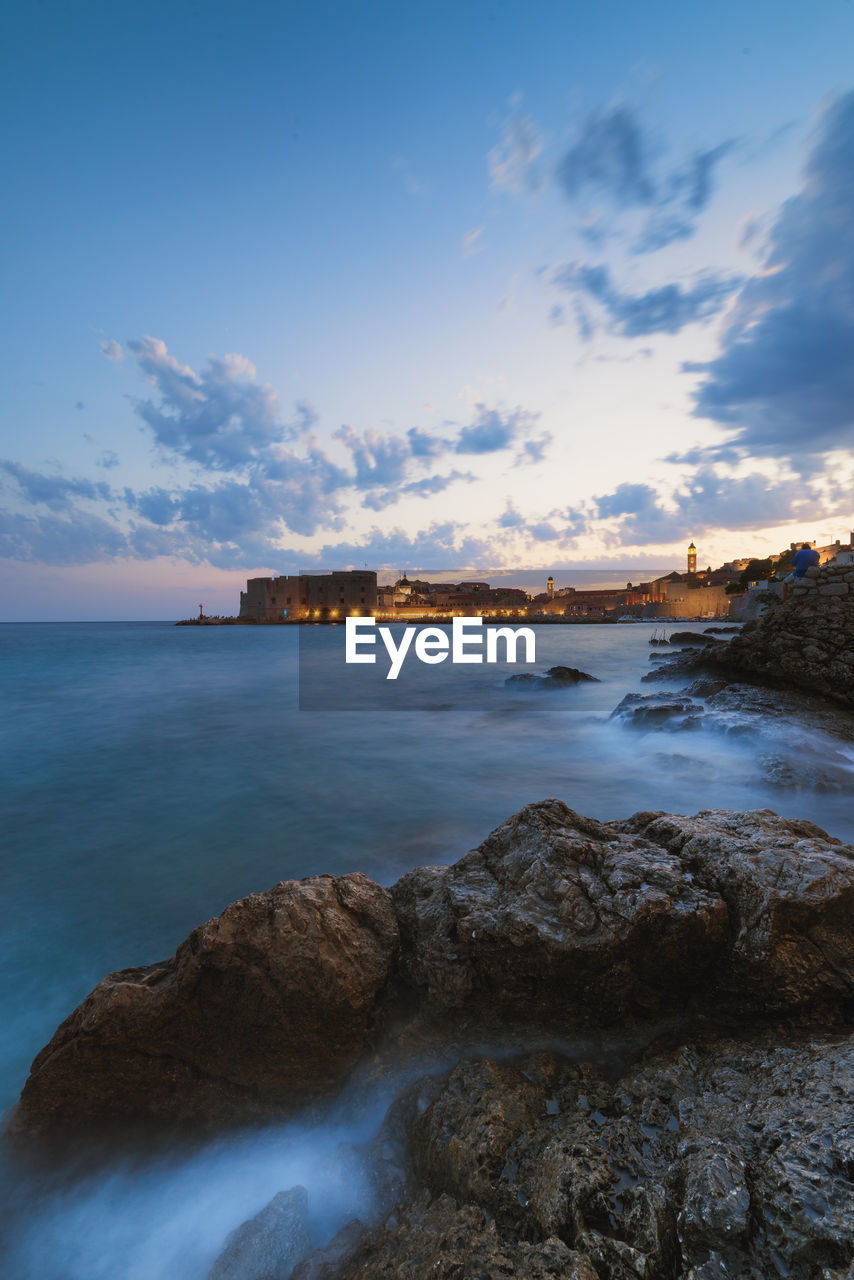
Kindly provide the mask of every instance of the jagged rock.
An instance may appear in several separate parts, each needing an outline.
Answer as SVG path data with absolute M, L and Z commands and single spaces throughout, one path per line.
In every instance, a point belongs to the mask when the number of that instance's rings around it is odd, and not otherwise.
M 769 610 L 757 620 L 750 622 L 726 646 L 707 655 L 710 661 L 739 679 L 757 679 L 776 685 L 795 687 L 816 693 L 843 706 L 854 709 L 854 573 L 850 567 L 828 564 L 802 579 L 788 599 Z
M 633 728 L 647 729 L 659 727 L 666 724 L 669 728 L 691 729 L 699 727 L 703 718 L 703 707 L 689 699 L 668 691 L 652 695 L 627 694 L 612 713 L 611 718 L 620 719 Z
M 168 962 L 109 974 L 63 1024 L 35 1060 L 21 1098 L 15 1124 L 24 1129 L 86 1128 L 112 1121 L 220 1123 L 283 1111 L 334 1089 L 358 1059 L 377 1002 L 387 982 L 398 945 L 397 924 L 389 892 L 361 874 L 283 882 L 271 890 L 242 899 L 192 933 Z
M 367 1227 L 358 1219 L 354 1219 L 341 1229 L 324 1249 L 316 1251 L 298 1265 L 291 1275 L 290 1280 L 337 1280 L 346 1264 L 350 1262 L 365 1239 Z
M 585 682 L 599 682 L 598 678 L 574 668 L 565 666 L 555 666 L 547 670 L 544 674 L 526 673 L 517 674 L 506 678 L 505 685 L 513 687 L 521 687 L 545 690 L 573 685 Z
M 556 1238 L 533 1242 L 503 1238 L 494 1221 L 473 1204 L 458 1205 L 451 1196 L 443 1195 L 433 1200 L 425 1193 L 398 1218 L 369 1236 L 351 1261 L 338 1274 L 335 1280 L 600 1280 L 590 1262 Z
M 429 1016 L 450 1012 L 462 1023 L 483 1018 L 521 1021 L 552 1030 L 650 1015 L 682 1000 L 725 957 L 728 932 L 727 910 L 718 893 L 708 893 L 682 870 L 679 860 L 651 842 L 621 835 L 615 828 L 579 816 L 557 800 L 527 806 L 494 831 L 481 846 L 450 867 L 421 868 L 405 875 L 392 889 L 400 923 L 402 975 L 424 998 Z
M 647 1055 L 639 1064 L 617 1071 L 543 1052 L 503 1062 L 484 1059 L 463 1061 L 431 1085 L 433 1100 L 425 1111 L 407 1107 L 412 1177 L 393 1212 L 366 1233 L 336 1280 L 423 1277 L 569 1276 L 613 1280 L 712 1277 L 769 1280 L 782 1274 L 797 1280 L 844 1276 L 854 1245 L 854 1193 L 851 1112 L 854 1090 L 854 1048 L 850 1037 L 826 1035 L 788 1039 L 777 1029 L 739 1039 L 703 1038 Z
M 400 921 L 402 975 L 422 994 L 428 1014 L 450 1013 L 463 1024 L 491 1017 L 551 1028 L 553 1033 L 659 1016 L 704 991 L 718 994 L 720 1013 L 766 1009 L 800 1011 L 854 992 L 854 944 L 849 923 L 854 901 L 854 852 L 809 823 L 782 819 L 768 810 L 742 814 L 706 810 L 693 818 L 646 813 L 608 826 L 579 816 L 557 800 L 527 806 L 452 867 L 421 868 L 403 877 L 392 890 Z
M 707 695 L 707 710 L 717 715 L 732 713 L 742 717 L 753 717 L 757 723 L 786 722 L 787 736 L 793 744 L 813 733 L 825 734 L 846 743 L 854 742 L 854 715 L 840 707 L 830 705 L 825 701 L 807 693 L 791 690 L 776 689 L 740 683 L 723 683 L 722 687 Z
M 668 638 L 669 644 L 684 647 L 704 647 L 725 644 L 707 631 L 703 633 L 691 632 L 673 632 Z
M 255 1217 L 244 1223 L 229 1235 L 224 1248 L 209 1272 L 209 1280 L 289 1280 L 294 1269 L 311 1251 L 311 1242 L 307 1223 L 308 1202 L 307 1193 L 303 1187 L 296 1187 L 280 1193 Z
M 781 818 L 768 809 L 738 814 L 713 809 L 690 817 L 679 815 L 639 814 L 615 826 L 621 831 L 637 833 L 679 856 L 683 871 L 726 902 L 732 938 L 727 963 L 719 972 L 716 985 L 720 994 L 739 1007 L 782 1013 L 824 1003 L 833 1004 L 854 994 L 854 933 L 849 926 L 854 908 L 854 850 L 831 838 L 812 823 Z
M 729 688 L 729 684 L 726 680 L 705 678 L 700 677 L 681 691 L 685 695 L 702 698 L 708 698 Z
M 655 653 L 649 656 L 653 659 L 659 659 L 656 665 L 640 679 L 645 683 L 666 680 L 673 682 L 681 677 L 689 678 L 706 669 L 706 653 L 712 653 L 711 649 L 699 649 L 689 646 L 667 654 Z

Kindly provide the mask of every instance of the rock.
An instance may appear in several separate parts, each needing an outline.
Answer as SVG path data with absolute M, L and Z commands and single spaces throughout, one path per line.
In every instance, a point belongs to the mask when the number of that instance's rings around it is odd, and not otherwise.
M 600 1280 L 590 1262 L 556 1238 L 535 1242 L 503 1238 L 494 1221 L 475 1205 L 458 1205 L 451 1196 L 442 1195 L 433 1201 L 426 1193 L 405 1210 L 392 1225 L 376 1230 L 363 1244 L 352 1261 L 338 1273 L 337 1280 L 494 1280 Z
M 575 668 L 563 666 L 555 666 L 547 670 L 545 674 L 523 673 L 514 675 L 506 678 L 505 685 L 546 690 L 553 688 L 569 686 L 584 682 L 599 682 L 597 678 Z
M 700 726 L 704 709 L 689 698 L 681 698 L 670 691 L 657 694 L 647 695 L 627 694 L 612 713 L 611 718 L 621 719 L 629 726 L 646 730 L 666 724 L 671 728 L 692 729 Z
M 683 694 L 694 697 L 708 698 L 729 688 L 730 686 L 727 681 L 720 679 L 713 679 L 700 677 L 682 690 Z
M 350 1262 L 365 1239 L 367 1228 L 359 1219 L 354 1219 L 341 1229 L 324 1249 L 316 1251 L 298 1265 L 291 1275 L 290 1280 L 336 1280 L 345 1266 Z
M 18 1129 L 92 1128 L 111 1122 L 221 1124 L 292 1110 L 296 1105 L 334 1090 L 357 1060 L 396 956 L 398 931 L 390 894 L 362 874 L 282 882 L 271 890 L 242 899 L 192 933 L 168 962 L 109 974 L 65 1022 L 35 1060 L 15 1117 Z
M 393 1212 L 368 1231 L 336 1280 L 527 1276 L 630 1280 L 665 1277 L 764 1280 L 783 1274 L 797 1280 L 843 1276 L 854 1249 L 854 1191 L 850 1119 L 854 1090 L 854 1047 L 850 1036 L 791 1037 L 777 1029 L 736 1038 L 703 1037 L 648 1054 L 637 1064 L 616 1070 L 543 1052 L 500 1062 L 488 1058 L 464 1061 L 430 1084 L 435 1098 L 425 1112 L 408 1111 L 412 1180 Z
M 108 976 L 65 1022 L 35 1060 L 15 1120 L 19 1131 L 91 1130 L 112 1122 L 209 1127 L 286 1113 L 335 1090 L 370 1048 L 377 1071 L 394 1056 L 447 1052 L 448 1044 L 608 1033 L 640 1044 L 662 1023 L 730 1025 L 739 1019 L 781 1017 L 832 1022 L 854 994 L 854 851 L 810 823 L 780 818 L 769 810 L 744 813 L 708 810 L 691 817 L 648 812 L 608 824 L 582 817 L 555 799 L 521 809 L 455 865 L 419 868 L 387 890 L 360 875 L 291 881 L 240 901 L 190 935 L 170 962 Z M 392 1195 L 401 1178 L 395 1135 L 388 1133 L 384 1195 Z
M 617 829 L 580 816 L 555 799 L 525 807 L 452 867 L 421 868 L 405 875 L 392 889 L 401 929 L 401 973 L 406 982 L 424 997 L 427 1017 L 451 1013 L 459 1026 L 491 1017 L 500 1026 L 507 1020 L 548 1027 L 552 1033 L 581 1025 L 613 1023 L 678 1005 L 725 956 L 729 929 L 727 909 L 717 892 L 709 893 L 685 873 L 679 859 L 652 842 L 621 834 Z
M 401 975 L 423 997 L 423 1018 L 447 1017 L 470 1031 L 487 1023 L 549 1027 L 553 1035 L 650 1019 L 678 1009 L 687 1015 L 693 998 L 706 1001 L 713 992 L 719 1015 L 740 1016 L 753 1012 L 818 1013 L 854 995 L 854 942 L 849 923 L 854 905 L 854 852 L 810 823 L 785 820 L 767 810 L 743 814 L 704 810 L 693 818 L 648 813 L 608 825 L 582 818 L 557 800 L 528 806 L 499 827 L 481 846 L 450 867 L 423 868 L 407 874 L 392 889 L 401 927 Z
M 709 656 L 709 660 L 737 678 L 759 680 L 773 685 L 808 690 L 850 709 L 854 709 L 854 598 L 850 592 L 849 567 L 827 564 L 805 579 L 787 600 L 775 606 L 757 620 L 749 623 L 724 647 Z
M 687 632 L 673 632 L 668 638 L 669 644 L 677 646 L 690 646 L 701 647 L 719 645 L 725 643 L 710 635 L 708 631 L 702 633 Z
M 749 1227 L 750 1195 L 746 1179 L 746 1158 L 738 1143 L 715 1139 L 711 1141 L 687 1141 L 681 1144 L 677 1154 L 682 1158 L 685 1181 L 682 1196 L 682 1207 L 678 1217 L 678 1230 L 681 1243 L 686 1251 L 719 1250 L 743 1243 Z
M 724 626 L 712 626 L 705 628 L 703 634 L 707 635 L 712 634 L 738 633 L 741 629 L 740 625 L 726 625 Z
M 658 660 L 655 667 L 641 677 L 642 683 L 665 680 L 672 683 L 681 678 L 692 678 L 700 671 L 704 671 L 708 665 L 705 661 L 707 653 L 712 653 L 711 649 L 699 649 L 690 646 L 665 654 L 653 653 L 650 658 Z
M 717 991 L 734 1007 L 789 1013 L 825 1004 L 828 1008 L 854 996 L 854 933 L 849 926 L 854 906 L 854 849 L 840 844 L 810 822 L 785 820 L 767 809 L 738 815 L 713 809 L 693 816 L 641 814 L 614 826 L 621 831 L 635 832 L 679 856 L 682 868 L 709 892 L 717 892 L 726 903 L 732 936 L 727 964 L 718 971 Z
M 311 1244 L 307 1221 L 308 1199 L 304 1188 L 297 1187 L 280 1193 L 254 1218 L 244 1223 L 229 1235 L 224 1248 L 209 1272 L 209 1280 L 289 1280 L 293 1270 L 310 1252 Z
M 576 668 L 559 665 L 547 669 L 546 678 L 557 684 L 574 684 L 582 682 L 599 682 L 597 678 Z

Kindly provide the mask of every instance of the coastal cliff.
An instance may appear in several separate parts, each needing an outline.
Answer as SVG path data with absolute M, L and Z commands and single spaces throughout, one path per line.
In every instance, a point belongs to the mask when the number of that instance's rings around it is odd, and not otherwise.
M 47 1137 L 139 1123 L 180 1132 L 282 1116 L 351 1082 L 400 1068 L 435 1070 L 400 1095 L 374 1144 L 342 1153 L 342 1177 L 357 1178 L 375 1189 L 375 1214 L 311 1254 L 300 1188 L 292 1189 L 231 1236 L 212 1275 L 219 1280 L 345 1280 L 501 1276 L 588 1280 L 715 1280 L 732 1275 L 842 1278 L 854 1247 L 850 1134 L 851 1059 L 846 1027 L 854 999 L 854 851 L 809 822 L 785 819 L 771 812 L 642 813 L 609 824 L 582 817 L 555 799 L 524 807 L 454 865 L 417 868 L 387 890 L 361 875 L 290 881 L 242 900 L 192 934 L 169 961 L 111 975 L 72 1013 L 34 1063 L 14 1121 L 18 1134 Z
M 786 601 L 773 605 L 758 619 L 749 623 L 728 645 L 706 655 L 709 662 L 736 678 L 753 678 L 818 694 L 847 708 L 854 709 L 854 566 L 837 566 L 832 563 L 819 568 L 810 568 Z

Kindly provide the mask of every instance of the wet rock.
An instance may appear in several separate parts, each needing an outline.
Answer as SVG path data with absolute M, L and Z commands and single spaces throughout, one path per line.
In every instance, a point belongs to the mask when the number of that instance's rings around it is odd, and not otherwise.
M 816 693 L 849 709 L 854 709 L 854 578 L 850 567 L 827 564 L 803 579 L 786 601 L 771 608 L 759 619 L 748 623 L 727 645 L 709 656 L 711 660 L 737 678 L 756 679 L 778 686 L 799 688 Z
M 474 1204 L 458 1205 L 452 1197 L 444 1194 L 433 1200 L 425 1193 L 388 1226 L 378 1229 L 367 1238 L 353 1260 L 338 1274 L 338 1280 L 515 1280 L 600 1280 L 590 1262 L 555 1238 L 535 1242 L 503 1237 L 494 1221 Z
M 812 823 L 781 818 L 768 809 L 738 814 L 713 809 L 693 816 L 641 814 L 615 826 L 623 832 L 634 832 L 679 856 L 683 869 L 708 891 L 718 893 L 727 905 L 732 941 L 727 964 L 719 969 L 716 990 L 735 1007 L 776 1012 L 802 1010 L 825 1004 L 829 1007 L 854 994 L 854 935 L 849 926 L 854 903 L 854 850 L 833 839 Z
M 465 1061 L 431 1084 L 437 1093 L 426 1113 L 409 1115 L 413 1178 L 393 1213 L 367 1234 L 339 1280 L 366 1280 L 370 1277 L 433 1277 L 570 1276 L 626 1280 L 672 1278 L 764 1280 L 784 1274 L 796 1280 L 843 1276 L 854 1246 L 854 1196 L 850 1119 L 854 1090 L 854 1047 L 849 1036 L 790 1037 L 774 1030 L 738 1038 L 705 1037 L 646 1055 L 638 1064 L 616 1071 L 542 1052 L 499 1063 L 489 1058 Z
M 790 741 L 797 743 L 809 734 L 824 734 L 845 743 L 854 742 L 854 714 L 809 694 L 793 690 L 784 690 L 739 683 L 727 682 L 708 696 L 707 711 L 714 713 L 723 720 L 724 716 L 739 717 L 767 725 L 774 721 L 784 723 Z
M 689 680 L 696 677 L 697 673 L 705 669 L 704 655 L 712 651 L 705 648 L 698 650 L 690 646 L 671 653 L 650 655 L 654 659 L 660 659 L 652 669 L 641 677 L 642 683 L 667 680 L 673 683 L 680 679 Z
M 683 690 L 682 694 L 700 698 L 708 698 L 730 687 L 727 681 L 721 679 L 701 678 L 694 681 Z
M 316 1251 L 298 1265 L 291 1275 L 290 1280 L 337 1280 L 345 1266 L 349 1264 L 365 1240 L 367 1228 L 359 1219 L 354 1219 L 341 1229 L 324 1249 Z
M 460 1026 L 491 1019 L 500 1027 L 508 1020 L 552 1030 L 649 1016 L 678 1002 L 698 986 L 725 956 L 728 938 L 728 912 L 719 894 L 705 891 L 683 868 L 678 858 L 655 844 L 578 815 L 557 800 L 530 805 L 500 826 L 481 846 L 450 867 L 421 868 L 404 876 L 392 889 L 401 927 L 401 976 L 424 997 L 426 1017 L 451 1013 Z
M 678 1151 L 685 1180 L 678 1226 L 680 1241 L 687 1251 L 716 1250 L 743 1243 L 749 1227 L 750 1195 L 746 1180 L 746 1158 L 737 1143 L 718 1140 L 682 1142 Z
M 547 670 L 544 674 L 526 673 L 517 674 L 506 678 L 505 686 L 528 688 L 543 690 L 572 686 L 584 682 L 599 682 L 597 678 L 573 667 L 561 666 L 555 666 Z
M 714 992 L 719 1015 L 740 1016 L 750 1011 L 810 1011 L 854 994 L 854 943 L 849 922 L 854 903 L 854 852 L 810 823 L 782 819 L 769 810 L 740 814 L 706 810 L 693 817 L 644 813 L 608 826 L 583 818 L 554 799 L 524 808 L 454 866 L 418 869 L 403 877 L 392 890 L 401 928 L 401 970 L 408 984 L 422 994 L 425 1018 L 452 1014 L 456 1024 L 473 1028 L 491 1017 L 501 1027 L 514 1023 L 551 1029 L 552 1034 L 653 1018 L 677 1007 L 687 1015 L 692 997 Z
M 362 874 L 285 882 L 232 904 L 222 915 L 195 929 L 168 962 L 109 974 L 65 1022 L 35 1060 L 15 1117 L 18 1129 L 86 1128 L 114 1121 L 220 1124 L 283 1111 L 333 1090 L 358 1059 L 376 1006 L 394 962 L 399 939 L 390 893 Z
M 311 1245 L 307 1221 L 308 1202 L 305 1188 L 296 1187 L 286 1192 L 281 1192 L 254 1218 L 244 1223 L 229 1235 L 224 1248 L 209 1273 L 209 1280 L 289 1280 L 295 1266 L 309 1254 Z
M 669 644 L 683 647 L 687 646 L 704 647 L 719 645 L 725 643 L 710 635 L 708 631 L 701 633 L 687 632 L 674 632 L 668 638 Z
M 474 1201 L 493 1212 L 511 1213 L 516 1202 L 508 1159 L 509 1147 L 545 1113 L 540 1089 L 512 1067 L 489 1061 L 462 1063 L 449 1074 L 441 1091 L 424 1113 L 416 1119 L 411 1128 L 416 1155 L 416 1170 L 422 1182 L 438 1193 L 447 1192 L 461 1202 Z
M 646 730 L 666 725 L 670 728 L 691 729 L 699 727 L 703 717 L 703 707 L 689 699 L 668 691 L 649 695 L 629 694 L 625 696 L 612 713 L 611 718 L 620 719 L 629 726 Z
M 741 629 L 741 625 L 726 625 L 724 626 L 712 626 L 705 628 L 703 634 L 707 635 L 712 634 L 738 633 Z

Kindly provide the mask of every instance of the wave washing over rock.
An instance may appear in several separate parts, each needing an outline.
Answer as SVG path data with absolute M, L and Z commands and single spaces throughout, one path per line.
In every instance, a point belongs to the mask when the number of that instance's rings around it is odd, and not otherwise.
M 70 1017 L 36 1059 L 14 1120 L 20 1139 L 133 1123 L 215 1128 L 282 1114 L 358 1079 L 450 1058 L 457 1066 L 422 1078 L 398 1097 L 374 1143 L 341 1154 L 348 1176 L 374 1187 L 374 1216 L 350 1224 L 322 1251 L 311 1253 L 303 1191 L 291 1187 L 226 1240 L 211 1280 L 434 1280 L 438 1277 L 721 1280 L 725 1277 L 844 1280 L 854 1249 L 854 1134 L 851 1128 L 852 1056 L 846 1029 L 854 995 L 854 851 L 810 823 L 783 819 L 772 812 L 705 811 L 691 817 L 650 812 L 607 824 L 582 817 L 555 799 L 521 809 L 457 864 L 412 870 L 388 891 L 361 875 L 291 881 L 244 899 L 191 934 L 170 961 L 108 976 Z

